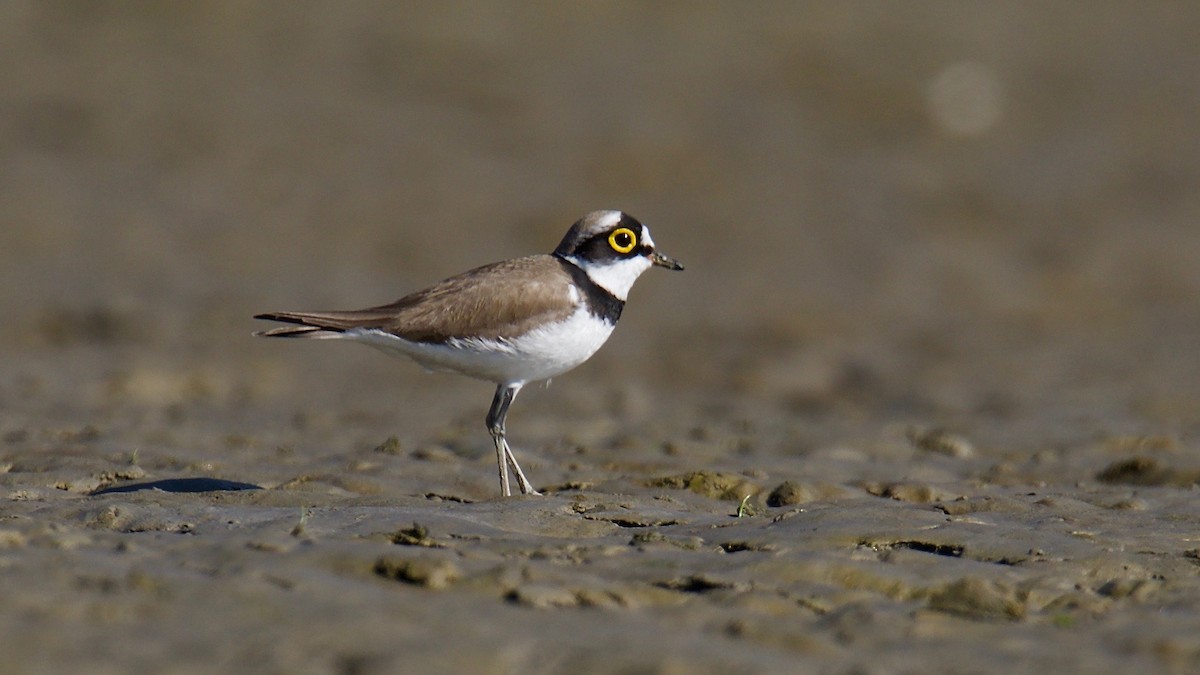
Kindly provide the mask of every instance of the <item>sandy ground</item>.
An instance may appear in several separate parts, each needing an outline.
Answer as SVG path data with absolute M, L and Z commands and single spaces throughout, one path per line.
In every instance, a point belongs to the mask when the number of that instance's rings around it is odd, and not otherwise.
M 1184 3 L 803 3 L 491 4 L 114 3 L 22 1 L 0 6 L 0 296 L 0 670 L 13 673 L 768 672 L 870 673 L 1195 672 L 1200 669 L 1200 190 L 1200 7 Z M 379 304 L 479 263 L 553 248 L 573 219 L 593 208 L 624 208 L 650 224 L 660 248 L 688 264 L 684 273 L 647 272 L 609 345 L 577 371 L 522 393 L 509 418 L 510 440 L 542 497 L 497 499 L 494 458 L 483 424 L 492 386 L 421 370 L 358 347 L 251 339 L 253 312 Z

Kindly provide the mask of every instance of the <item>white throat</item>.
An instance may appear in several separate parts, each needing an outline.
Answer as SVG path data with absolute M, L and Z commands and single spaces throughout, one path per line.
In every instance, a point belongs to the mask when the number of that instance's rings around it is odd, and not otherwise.
M 582 269 L 589 277 L 593 281 L 621 301 L 627 300 L 628 292 L 638 277 L 653 264 L 648 258 L 641 256 L 604 263 L 599 263 L 588 261 L 582 261 L 572 255 L 566 259 Z

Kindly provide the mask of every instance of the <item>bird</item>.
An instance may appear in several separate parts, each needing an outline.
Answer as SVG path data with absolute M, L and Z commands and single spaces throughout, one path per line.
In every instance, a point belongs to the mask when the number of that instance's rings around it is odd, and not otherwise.
M 538 495 L 517 462 L 506 439 L 506 420 L 510 405 L 525 385 L 559 376 L 586 361 L 607 341 L 621 315 L 631 288 L 640 275 L 653 266 L 683 271 L 682 263 L 658 251 L 647 227 L 633 216 L 615 209 L 589 212 L 573 224 L 553 252 L 504 260 L 469 270 L 387 304 L 359 310 L 304 312 L 270 312 L 258 314 L 253 318 L 289 324 L 253 333 L 260 337 L 345 340 L 365 344 L 395 356 L 408 357 L 428 370 L 453 372 L 497 385 L 485 423 L 496 450 L 501 496 L 511 497 L 510 467 L 521 494 Z

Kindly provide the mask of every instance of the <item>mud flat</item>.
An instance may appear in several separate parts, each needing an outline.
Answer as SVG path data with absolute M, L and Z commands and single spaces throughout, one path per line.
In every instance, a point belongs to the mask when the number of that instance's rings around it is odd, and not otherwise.
M 0 75 L 0 446 L 0 671 L 17 673 L 768 672 L 861 673 L 1200 672 L 1200 308 L 1197 10 L 1175 3 L 969 8 L 742 5 L 482 6 L 467 14 L 394 5 L 345 10 L 219 2 L 157 11 L 66 3 L 8 3 L 0 12 L 4 43 L 23 66 Z M 498 499 L 493 453 L 482 423 L 492 386 L 431 374 L 360 348 L 253 340 L 254 312 L 385 302 L 471 265 L 551 248 L 574 217 L 591 208 L 629 209 L 688 270 L 641 280 L 611 341 L 593 360 L 550 385 L 524 389 L 508 420 L 510 442 L 542 497 Z

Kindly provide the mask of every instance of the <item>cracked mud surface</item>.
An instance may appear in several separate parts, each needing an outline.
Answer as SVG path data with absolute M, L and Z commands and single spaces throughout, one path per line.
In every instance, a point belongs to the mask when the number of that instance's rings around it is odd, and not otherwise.
M 0 300 L 0 642 L 7 673 L 760 672 L 885 673 L 1200 671 L 1200 236 L 1200 158 L 1194 10 L 1175 3 L 1092 3 L 1087 11 L 1010 3 L 1008 12 L 775 7 L 752 13 L 714 6 L 478 10 L 468 19 L 432 7 L 342 11 L 221 3 L 153 12 L 70 3 L 6 5 L 0 25 L 23 67 L 0 74 L 7 124 L 0 128 Z M 492 386 L 434 374 L 357 347 L 251 340 L 253 312 L 382 303 L 469 266 L 552 247 L 575 216 L 594 207 L 623 207 L 651 224 L 657 245 L 688 265 L 682 274 L 646 273 L 611 340 L 592 361 L 546 387 L 526 387 L 507 420 L 514 451 L 542 496 L 498 500 L 493 452 L 483 424 Z M 936 94 L 956 82 L 983 87 L 959 109 Z M 972 107 L 998 99 L 995 120 Z

